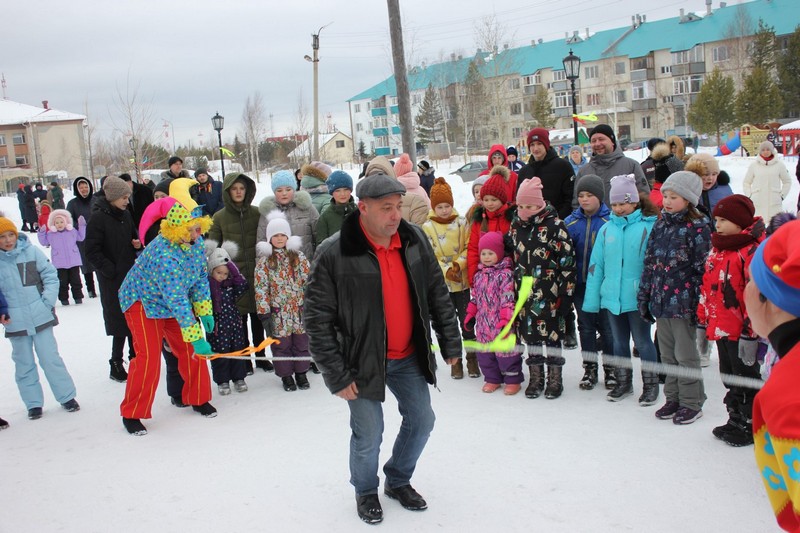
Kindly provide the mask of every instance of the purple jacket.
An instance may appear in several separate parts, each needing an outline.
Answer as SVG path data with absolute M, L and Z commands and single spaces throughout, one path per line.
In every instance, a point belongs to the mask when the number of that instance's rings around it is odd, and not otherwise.
M 471 299 L 467 311 L 467 322 L 473 315 L 475 319 L 475 334 L 478 342 L 485 343 L 494 340 L 513 314 L 515 303 L 514 283 L 511 257 L 506 257 L 490 268 L 479 264 L 471 292 Z
M 86 224 L 82 217 L 79 221 L 79 226 L 77 230 L 73 228 L 60 231 L 56 231 L 43 227 L 39 229 L 38 235 L 39 241 L 42 245 L 51 247 L 51 262 L 58 269 L 68 269 L 77 266 L 81 266 L 82 262 L 77 243 L 85 239 Z

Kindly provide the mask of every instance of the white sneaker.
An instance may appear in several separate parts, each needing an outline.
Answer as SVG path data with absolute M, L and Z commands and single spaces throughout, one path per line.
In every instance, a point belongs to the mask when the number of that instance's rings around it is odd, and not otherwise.
M 239 393 L 245 392 L 249 389 L 244 379 L 234 381 L 234 389 Z M 230 393 L 230 389 L 229 388 L 228 393 Z
M 226 382 L 218 385 L 218 390 L 220 394 L 221 395 L 227 395 L 231 394 L 231 389 L 230 384 Z

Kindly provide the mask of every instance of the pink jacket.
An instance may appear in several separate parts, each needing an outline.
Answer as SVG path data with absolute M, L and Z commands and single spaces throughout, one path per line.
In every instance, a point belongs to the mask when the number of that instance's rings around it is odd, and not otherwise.
M 470 301 L 468 305 L 465 322 L 469 322 L 472 317 L 476 318 L 474 327 L 477 342 L 486 343 L 495 339 L 501 330 L 512 317 L 515 304 L 514 284 L 511 257 L 505 257 L 494 266 L 486 267 L 481 264 L 474 278 Z

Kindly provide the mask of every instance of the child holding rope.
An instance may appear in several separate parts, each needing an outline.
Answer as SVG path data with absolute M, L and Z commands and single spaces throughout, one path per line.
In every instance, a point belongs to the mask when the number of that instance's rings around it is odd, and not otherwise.
M 266 242 L 259 242 L 256 247 L 258 257 L 255 269 L 255 290 L 257 310 L 267 333 L 280 342 L 272 348 L 273 357 L 280 358 L 274 361 L 275 373 L 281 378 L 285 391 L 306 390 L 311 386 L 306 375 L 310 367 L 307 335 L 302 320 L 305 288 L 310 268 L 309 262 L 301 250 L 302 239 L 292 234 L 289 222 L 282 212 L 275 210 L 269 214 L 266 230 Z

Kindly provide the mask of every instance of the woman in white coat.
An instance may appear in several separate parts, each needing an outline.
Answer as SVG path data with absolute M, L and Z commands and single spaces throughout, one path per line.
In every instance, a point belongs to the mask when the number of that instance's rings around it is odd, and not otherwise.
M 759 153 L 754 162 L 750 165 L 743 182 L 743 193 L 753 201 L 756 215 L 762 217 L 766 223 L 775 215 L 783 211 L 782 201 L 789 194 L 791 182 L 788 170 L 782 161 L 777 158 L 777 152 L 773 144 L 769 141 L 764 141 L 759 147 Z

